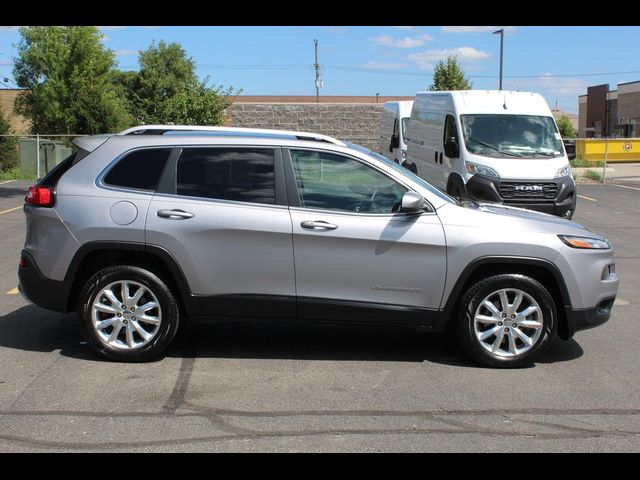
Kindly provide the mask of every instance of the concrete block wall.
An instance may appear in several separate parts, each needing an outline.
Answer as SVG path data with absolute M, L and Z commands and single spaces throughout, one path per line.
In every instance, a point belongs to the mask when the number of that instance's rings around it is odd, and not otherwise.
M 347 140 L 374 150 L 378 148 L 380 129 L 380 121 L 383 105 L 379 104 L 295 103 L 288 104 L 280 103 L 234 103 L 230 113 L 230 125 L 237 127 L 279 129 L 305 131 L 328 135 L 341 140 Z

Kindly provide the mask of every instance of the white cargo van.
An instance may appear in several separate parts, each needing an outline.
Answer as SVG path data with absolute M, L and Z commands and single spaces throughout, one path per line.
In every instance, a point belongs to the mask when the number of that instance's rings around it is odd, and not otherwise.
M 571 218 L 575 210 L 576 200 L 575 184 L 561 137 L 548 105 L 541 95 L 531 92 L 467 90 L 469 91 L 418 92 L 405 134 L 407 145 L 407 163 L 415 164 L 417 174 L 429 182 L 457 198 L 499 203 L 536 210 L 564 217 Z
M 385 103 L 381 117 L 380 130 L 380 140 L 379 153 L 401 165 L 405 162 L 407 146 L 405 140 L 406 125 L 410 117 L 413 101 L 391 101 Z

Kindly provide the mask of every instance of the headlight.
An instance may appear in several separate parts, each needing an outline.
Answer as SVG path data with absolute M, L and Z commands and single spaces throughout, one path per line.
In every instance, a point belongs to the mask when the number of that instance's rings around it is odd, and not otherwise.
M 555 178 L 559 178 L 569 176 L 572 174 L 570 165 L 568 164 L 558 169 L 558 170 L 555 175 Z
M 403 159 L 407 158 L 406 157 L 406 151 L 403 150 L 401 153 Z
M 567 245 L 573 248 L 584 249 L 610 249 L 611 245 L 605 240 L 596 238 L 575 236 L 559 235 L 557 236 Z
M 500 178 L 499 174 L 491 168 L 484 166 L 468 162 L 465 162 L 466 169 L 469 174 L 474 175 L 476 174 L 493 177 Z

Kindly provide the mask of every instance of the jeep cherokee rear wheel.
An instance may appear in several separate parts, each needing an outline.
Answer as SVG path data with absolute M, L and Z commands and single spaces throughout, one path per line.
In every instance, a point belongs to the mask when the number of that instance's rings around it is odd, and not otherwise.
M 142 268 L 130 266 L 114 266 L 99 271 L 87 281 L 80 295 L 79 315 L 83 329 L 91 347 L 101 356 L 115 361 L 146 361 L 158 356 L 170 343 L 176 333 L 179 322 L 179 310 L 172 293 L 163 281 L 153 273 Z
M 497 367 L 519 367 L 530 363 L 549 346 L 556 329 L 556 313 L 553 299 L 544 286 L 532 278 L 518 274 L 503 274 L 482 279 L 470 288 L 464 295 L 458 320 L 457 331 L 458 338 L 464 350 L 475 360 L 485 365 Z

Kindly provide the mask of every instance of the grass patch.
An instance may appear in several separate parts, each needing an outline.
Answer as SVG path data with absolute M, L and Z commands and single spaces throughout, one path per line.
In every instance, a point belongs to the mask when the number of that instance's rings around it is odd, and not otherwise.
M 602 179 L 601 174 L 595 171 L 591 170 L 587 170 L 584 174 L 583 177 L 588 179 L 590 180 L 599 181 Z
M 600 167 L 604 167 L 604 160 L 588 160 L 576 158 L 570 161 L 571 168 Z
M 19 167 L 15 167 L 11 169 L 6 171 L 0 171 L 0 180 L 14 180 L 21 179 L 23 178 Z

